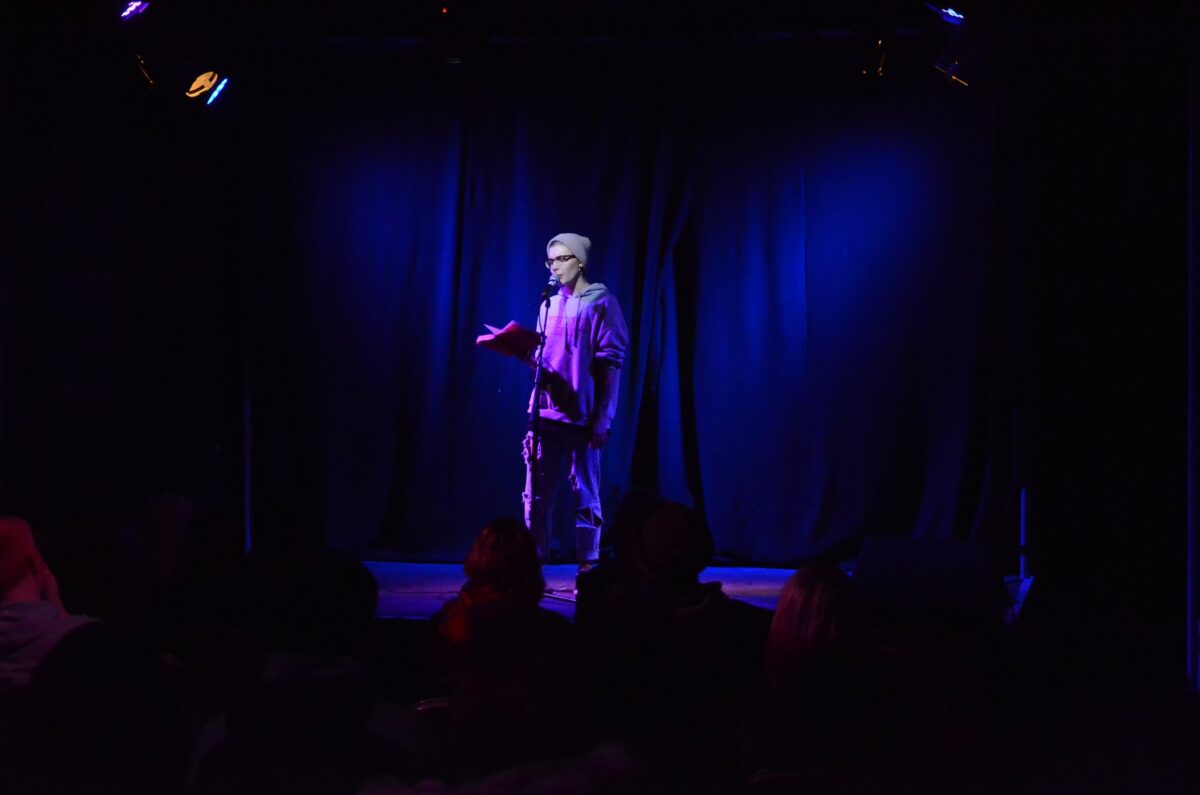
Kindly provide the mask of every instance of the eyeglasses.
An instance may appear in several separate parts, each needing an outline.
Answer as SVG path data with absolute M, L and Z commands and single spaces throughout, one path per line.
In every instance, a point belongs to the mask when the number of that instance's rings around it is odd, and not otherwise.
M 551 268 L 555 262 L 564 263 L 577 258 L 573 255 L 567 254 L 569 255 L 561 255 L 549 258 L 545 260 L 545 265 L 547 269 Z

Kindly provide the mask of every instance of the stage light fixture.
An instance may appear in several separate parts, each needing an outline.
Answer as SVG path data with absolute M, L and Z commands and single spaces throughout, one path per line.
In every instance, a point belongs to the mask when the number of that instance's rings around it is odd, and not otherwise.
M 966 23 L 966 16 L 961 12 L 951 7 L 943 7 L 926 2 L 926 6 L 939 15 L 947 23 L 958 26 Z
M 128 2 L 126 7 L 122 12 L 120 16 L 121 20 L 127 20 L 135 18 L 146 11 L 150 7 L 150 2 Z
M 219 75 L 214 71 L 206 71 L 195 78 L 185 93 L 190 98 L 194 99 L 203 95 L 212 89 L 217 83 L 219 79 Z
M 206 105 L 210 105 L 214 102 L 224 89 L 228 82 L 228 77 L 222 79 L 213 91 L 206 102 Z
M 937 14 L 941 20 L 951 26 L 948 31 L 945 47 L 932 65 L 949 81 L 964 87 L 974 82 L 982 64 L 991 48 L 991 38 L 988 32 L 988 17 L 986 4 L 974 4 L 969 8 L 970 20 L 962 6 L 955 8 L 927 2 L 926 6 Z

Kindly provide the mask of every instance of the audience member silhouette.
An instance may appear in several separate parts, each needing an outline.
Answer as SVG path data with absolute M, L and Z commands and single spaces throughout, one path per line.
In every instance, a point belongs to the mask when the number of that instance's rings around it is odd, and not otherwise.
M 214 501 L 196 501 L 182 493 L 162 492 L 144 499 L 137 517 L 122 528 L 121 565 L 117 568 L 109 617 L 136 627 L 189 669 L 200 708 L 219 712 L 229 707 L 233 696 L 257 679 L 258 655 L 248 634 L 234 630 L 248 608 L 229 585 L 236 579 L 243 562 L 244 535 L 235 506 L 221 505 Z
M 782 588 L 771 624 L 766 653 L 766 672 L 772 691 L 777 694 L 785 692 L 798 680 L 803 680 L 807 666 L 832 657 L 843 657 L 861 648 L 866 632 L 860 600 L 849 577 L 838 566 L 828 563 L 811 563 L 802 567 L 789 578 Z
M 762 690 L 762 659 L 771 613 L 727 596 L 718 582 L 700 583 L 699 576 L 711 559 L 713 548 L 710 533 L 696 512 L 682 505 L 638 493 L 617 511 L 615 575 L 600 569 L 581 578 L 576 621 L 585 642 L 585 655 L 595 667 L 595 712 L 613 735 L 629 740 L 663 776 L 661 786 L 690 791 L 724 791 L 734 784 L 727 776 L 736 769 L 736 729 L 754 695 Z
M 34 675 L 29 694 L 26 725 L 16 744 L 17 769 L 10 780 L 21 795 L 136 793 L 159 795 L 181 792 L 186 764 L 185 741 L 185 684 L 181 669 L 139 635 L 104 622 L 94 622 L 70 632 L 45 658 Z
M 886 655 L 869 645 L 860 598 L 850 578 L 836 565 L 814 561 L 800 568 L 784 585 L 771 626 L 765 662 L 770 694 L 749 720 L 742 739 L 749 771 L 770 771 L 777 784 L 820 791 L 866 793 L 938 791 L 933 785 L 939 703 L 916 670 L 915 661 Z M 786 770 L 791 778 L 777 778 Z
M 434 658 L 442 691 L 450 696 L 441 777 L 454 781 L 484 775 L 529 761 L 573 756 L 585 750 L 589 741 L 588 718 L 580 696 L 585 683 L 572 627 L 564 617 L 539 607 L 545 584 L 535 546 L 522 521 L 508 518 L 490 522 L 478 535 L 463 566 L 468 579 L 457 596 L 433 617 Z
M 268 651 L 261 681 L 244 699 L 207 727 L 197 750 L 190 791 L 196 793 L 255 793 L 265 791 L 323 794 L 351 793 L 371 778 L 403 767 L 404 760 L 386 725 L 374 694 L 364 656 L 376 606 L 377 586 L 370 572 L 361 564 L 334 552 L 315 550 L 251 560 L 246 568 L 245 603 L 250 629 Z
M 431 621 L 435 636 L 433 649 L 434 663 L 441 677 L 453 677 L 463 662 L 473 631 L 478 631 L 481 616 L 510 611 L 525 612 L 537 610 L 546 586 L 534 542 L 521 521 L 510 518 L 500 518 L 486 525 L 475 538 L 463 566 L 467 579 L 455 598 L 446 603 Z
M 0 699 L 24 693 L 38 664 L 67 633 L 88 622 L 89 618 L 67 614 L 60 599 L 56 578 L 37 549 L 31 527 L 24 521 L 14 517 L 0 517 Z

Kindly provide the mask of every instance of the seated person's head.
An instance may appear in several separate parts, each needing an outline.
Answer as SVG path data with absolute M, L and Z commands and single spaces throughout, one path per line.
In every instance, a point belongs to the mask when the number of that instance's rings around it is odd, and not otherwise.
M 76 629 L 59 642 L 36 669 L 30 694 L 30 720 L 24 737 L 28 774 L 35 778 L 38 792 L 88 792 L 157 793 L 177 791 L 185 768 L 184 735 L 185 696 L 183 675 L 174 663 L 138 633 L 97 622 Z
M 377 605 L 378 587 L 373 575 L 361 562 L 331 550 L 312 549 L 251 559 L 245 570 L 248 612 L 255 624 L 256 633 L 272 650 L 300 652 L 329 657 L 362 654 L 371 627 Z
M 38 574 L 44 565 L 36 547 L 30 526 L 23 520 L 13 517 L 0 517 L 0 602 L 39 601 Z
M 637 585 L 655 591 L 676 592 L 696 586 L 700 574 L 710 563 L 713 552 L 712 538 L 700 516 L 693 510 L 678 503 L 663 501 L 648 509 L 630 528 L 624 542 L 625 548 L 619 552 L 628 573 Z
M 536 548 L 531 536 L 522 521 L 511 518 L 501 518 L 488 523 L 476 537 L 465 561 L 463 569 L 469 581 L 463 588 L 467 591 L 487 591 L 537 603 L 544 593 L 545 582 Z
M 617 506 L 609 526 L 609 528 L 619 559 L 629 550 L 629 540 L 635 528 L 639 526 L 651 512 L 665 502 L 664 498 L 655 491 L 643 488 L 631 488 L 624 495 Z
M 768 676 L 776 687 L 793 671 L 805 662 L 825 653 L 849 648 L 860 640 L 863 632 L 863 619 L 859 597 L 850 578 L 836 565 L 814 561 L 803 566 L 789 578 L 782 589 L 769 634 L 767 653 Z
M 160 585 L 168 580 L 176 573 L 187 534 L 194 521 L 195 507 L 190 497 L 174 493 L 163 493 L 147 498 L 143 504 L 140 519 L 134 526 L 131 553 L 139 575 L 147 585 Z

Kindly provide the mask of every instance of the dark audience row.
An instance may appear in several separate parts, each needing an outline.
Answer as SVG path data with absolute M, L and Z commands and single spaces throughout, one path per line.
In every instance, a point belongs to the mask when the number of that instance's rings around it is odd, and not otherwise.
M 773 613 L 730 597 L 717 582 L 700 581 L 713 555 L 711 536 L 694 510 L 636 491 L 623 500 L 611 529 L 614 557 L 580 576 L 574 622 L 540 606 L 547 588 L 535 548 L 521 521 L 501 518 L 481 529 L 466 560 L 462 590 L 428 621 L 377 621 L 377 584 L 362 563 L 331 551 L 310 549 L 190 567 L 178 558 L 189 517 L 184 503 L 158 502 L 145 520 L 167 543 L 140 545 L 140 584 L 99 620 L 70 613 L 25 521 L 0 518 L 0 788 L 11 793 L 288 793 L 388 795 L 403 793 L 947 793 L 1189 791 L 1195 780 L 1196 713 L 1187 701 L 1158 700 L 1111 679 L 1097 687 L 1076 668 L 1085 657 L 1006 619 L 1002 604 L 952 624 L 921 616 L 877 618 L 840 566 L 814 560 L 788 579 Z M 1136 763 L 1153 745 L 1155 764 Z M 1105 732 L 1121 727 L 1121 743 Z

